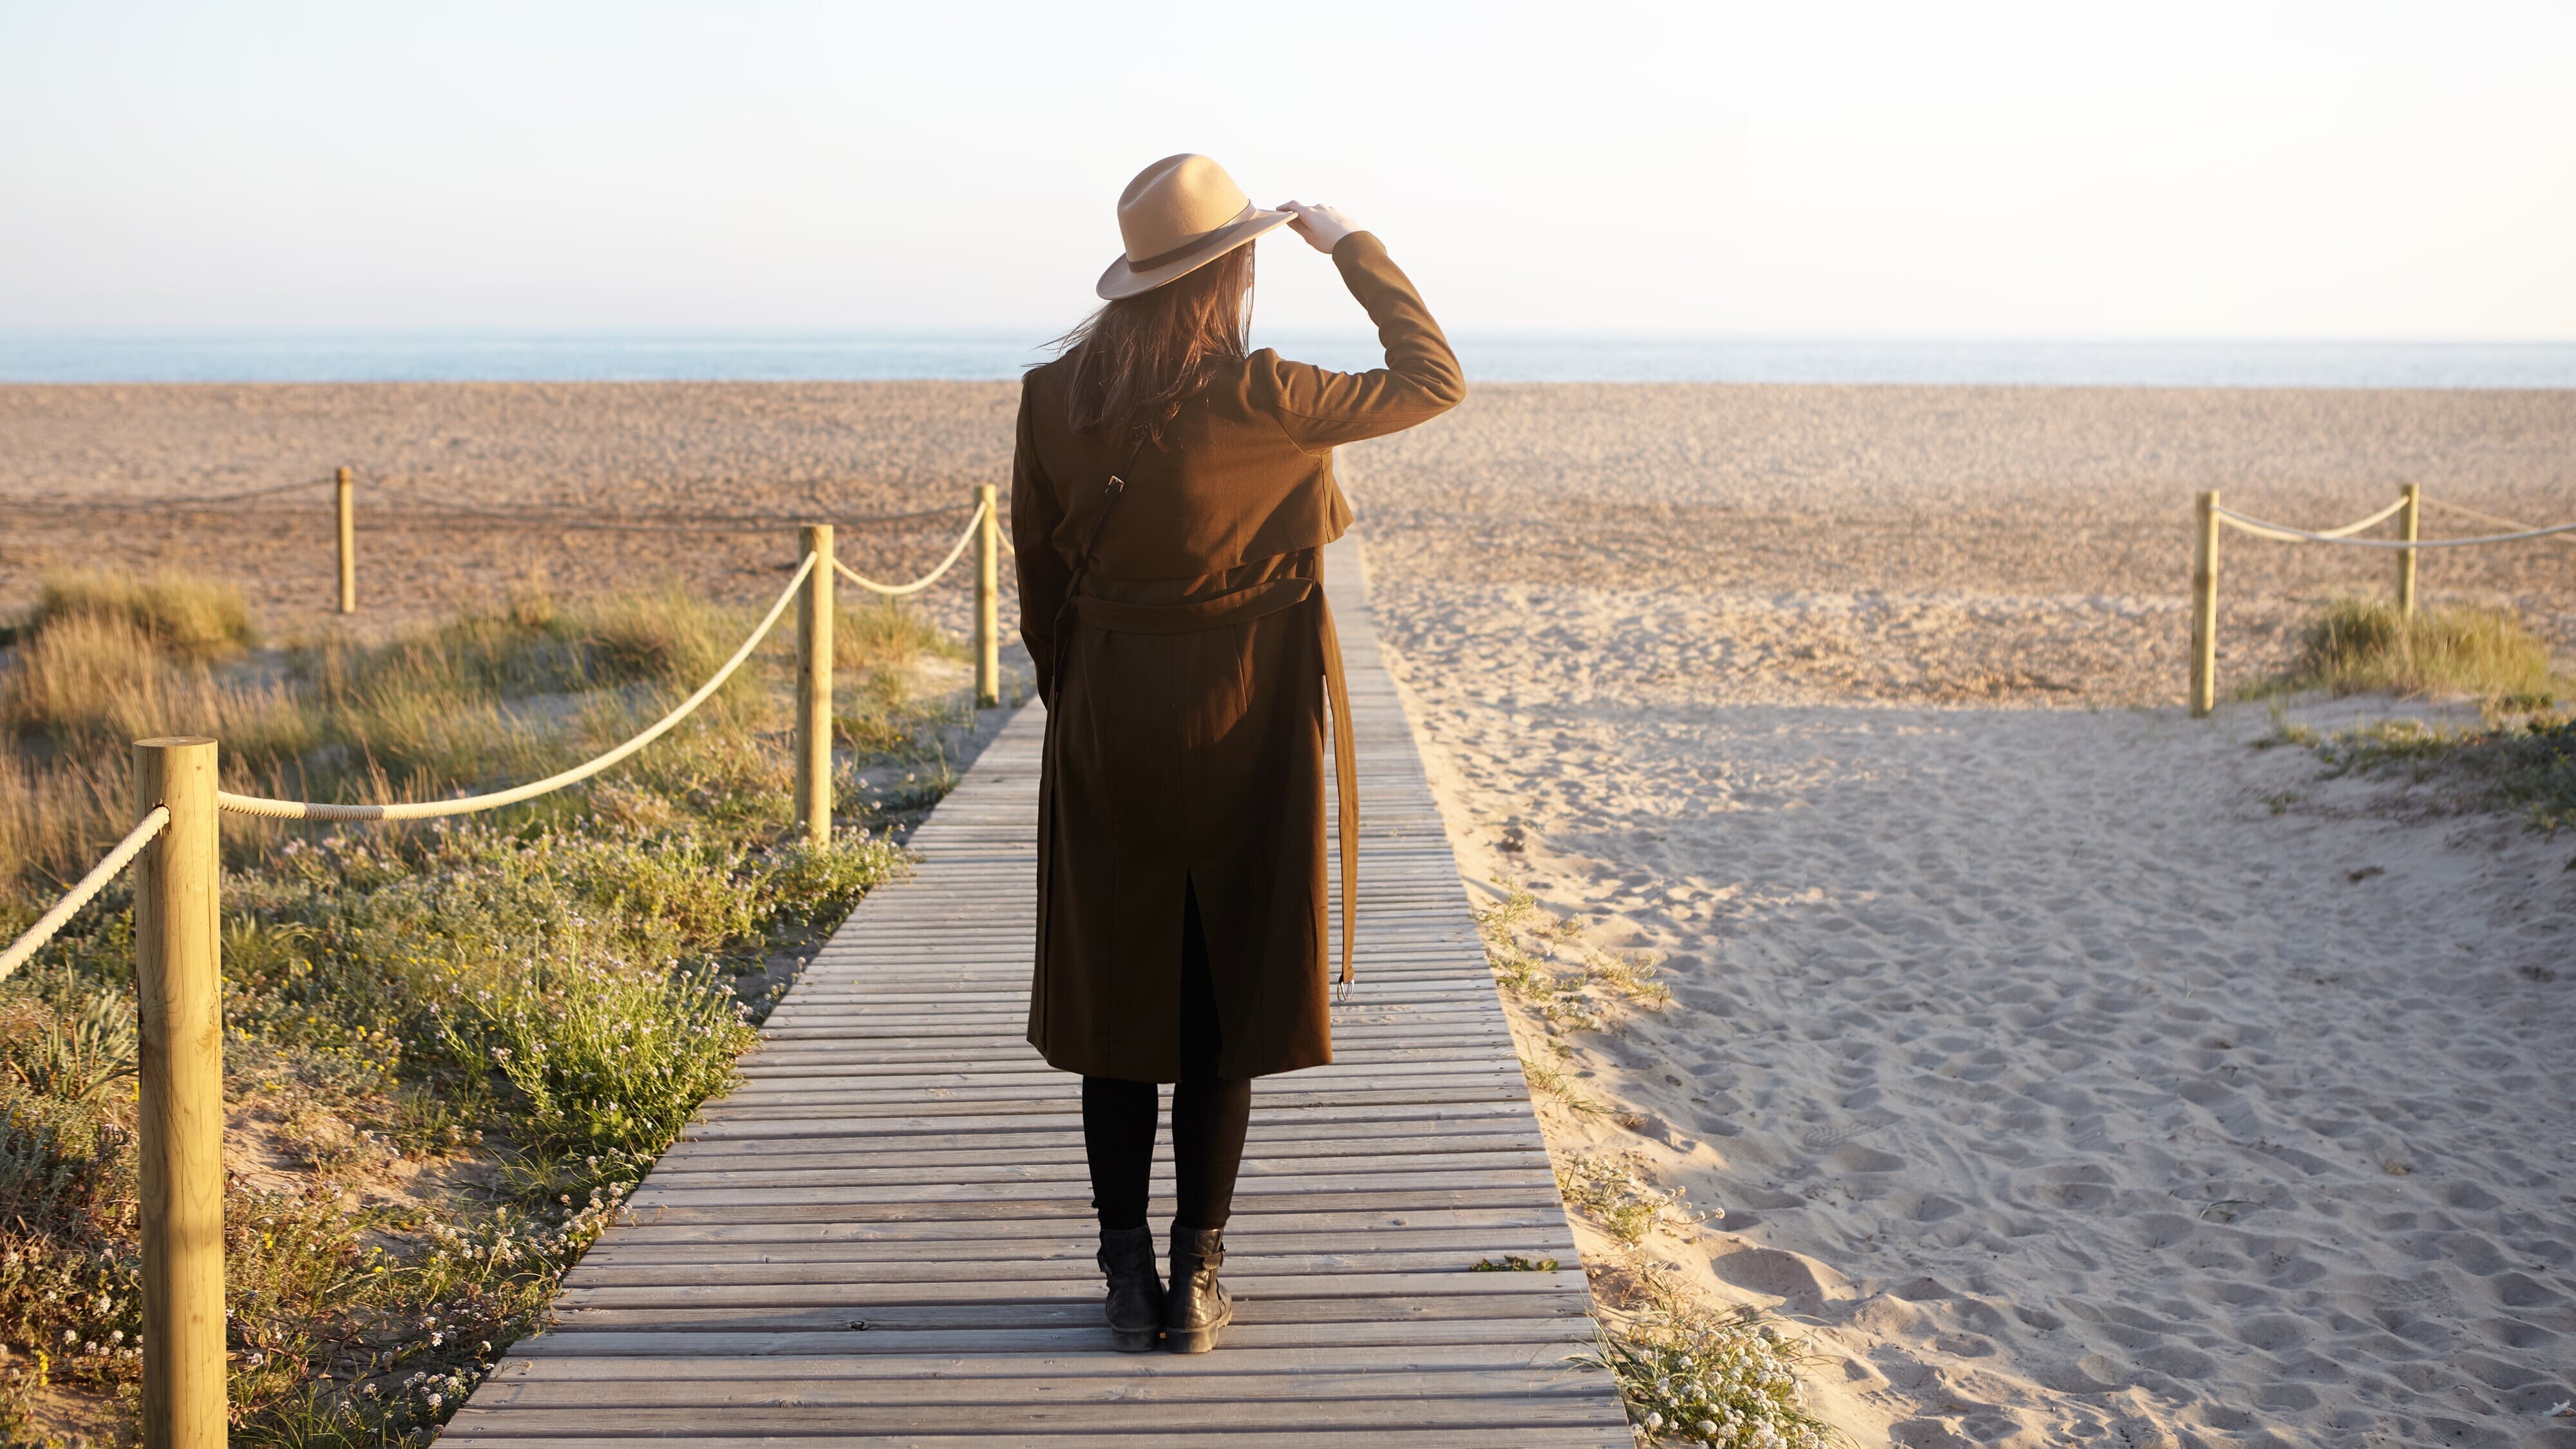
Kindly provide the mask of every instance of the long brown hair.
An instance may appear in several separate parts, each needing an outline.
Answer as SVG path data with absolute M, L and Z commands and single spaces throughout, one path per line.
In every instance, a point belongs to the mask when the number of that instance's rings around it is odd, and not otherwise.
M 1068 395 L 1068 425 L 1075 434 L 1157 444 L 1182 406 L 1202 388 L 1218 363 L 1247 356 L 1254 281 L 1253 246 L 1246 244 L 1172 282 L 1139 295 L 1108 302 L 1052 345 L 1073 358 L 1074 372 Z

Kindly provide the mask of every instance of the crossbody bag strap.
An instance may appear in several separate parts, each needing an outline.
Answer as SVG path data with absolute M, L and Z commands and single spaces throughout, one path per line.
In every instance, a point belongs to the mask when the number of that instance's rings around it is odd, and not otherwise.
M 1127 486 L 1124 474 L 1132 470 L 1147 440 L 1140 435 L 1124 464 L 1110 475 L 1104 487 L 1102 508 L 1091 526 L 1068 578 L 1063 597 L 1053 619 L 1055 642 L 1055 677 L 1060 681 L 1064 676 L 1070 641 L 1066 626 L 1092 561 L 1100 534 Z
M 1124 464 L 1110 475 L 1104 487 L 1102 509 L 1096 517 L 1073 569 L 1066 590 L 1067 601 L 1076 595 L 1091 563 L 1099 537 L 1111 513 L 1123 495 L 1127 484 L 1123 474 L 1132 470 L 1145 444 L 1146 439 L 1140 435 Z

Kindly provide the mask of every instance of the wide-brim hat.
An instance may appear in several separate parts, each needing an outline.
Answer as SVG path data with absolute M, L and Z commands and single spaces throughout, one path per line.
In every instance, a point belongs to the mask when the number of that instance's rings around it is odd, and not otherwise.
M 1102 274 L 1095 291 L 1109 301 L 1133 297 L 1172 282 L 1295 218 L 1292 213 L 1258 208 L 1217 162 L 1203 155 L 1185 153 L 1160 160 L 1139 173 L 1120 196 L 1117 218 L 1127 250 Z

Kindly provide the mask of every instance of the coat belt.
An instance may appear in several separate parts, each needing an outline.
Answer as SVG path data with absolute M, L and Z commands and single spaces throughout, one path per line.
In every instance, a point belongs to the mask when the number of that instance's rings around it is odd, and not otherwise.
M 1318 631 L 1332 724 L 1337 790 L 1337 821 L 1341 852 L 1342 940 L 1340 986 L 1346 994 L 1355 980 L 1353 959 L 1358 818 L 1356 763 L 1346 677 L 1332 613 L 1315 579 L 1279 578 L 1213 598 L 1188 603 L 1156 605 L 1131 604 L 1080 594 L 1072 601 L 1082 621 L 1107 631 L 1169 635 L 1228 627 L 1284 611 L 1312 598 L 1317 606 Z
M 1124 603 L 1090 595 L 1076 595 L 1074 605 L 1082 621 L 1112 632 L 1178 634 L 1227 627 L 1284 610 L 1304 601 L 1315 591 L 1315 579 L 1278 578 L 1212 598 L 1188 603 L 1155 605 Z

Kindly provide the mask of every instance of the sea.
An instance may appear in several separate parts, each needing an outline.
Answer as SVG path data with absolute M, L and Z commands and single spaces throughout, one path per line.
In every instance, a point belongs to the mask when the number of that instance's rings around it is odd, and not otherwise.
M 1050 356 L 1030 330 L 411 329 L 55 330 L 0 328 L 0 383 L 531 382 L 1009 380 Z M 2576 389 L 2576 342 L 1817 339 L 1666 335 L 1464 333 L 1453 338 L 1470 379 L 1487 382 L 1900 384 L 2039 386 L 2523 389 Z M 1282 331 L 1256 331 L 1255 343 L 1322 366 L 1357 371 L 1382 362 L 1374 336 L 1364 331 Z

